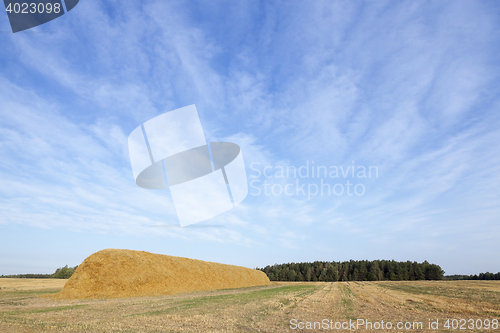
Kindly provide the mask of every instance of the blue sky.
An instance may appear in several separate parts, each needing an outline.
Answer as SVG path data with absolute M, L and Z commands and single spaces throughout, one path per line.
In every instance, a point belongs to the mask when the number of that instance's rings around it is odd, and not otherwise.
M 500 33 L 500 3 L 493 1 L 378 1 L 374 2 L 332 1 L 105 1 L 83 0 L 70 13 L 33 29 L 12 35 L 6 13 L 0 22 L 0 274 L 50 273 L 64 264 L 76 265 L 93 252 L 106 248 L 125 248 L 253 267 L 277 263 L 323 260 L 331 261 L 387 259 L 434 262 L 450 274 L 500 271 L 500 130 Z M 127 137 L 133 129 L 159 114 L 195 103 L 208 141 L 231 141 L 241 146 L 249 180 L 261 193 L 251 186 L 249 196 L 237 207 L 194 228 L 174 228 L 178 220 L 169 192 L 146 190 L 135 186 L 128 154 Z M 335 178 L 265 177 L 260 171 L 311 165 L 329 168 L 376 167 L 378 176 L 364 178 L 348 176 Z M 313 188 L 322 182 L 332 185 L 359 184 L 363 195 L 303 195 L 299 190 L 290 195 L 276 194 L 288 184 Z M 264 180 L 276 191 L 265 196 Z

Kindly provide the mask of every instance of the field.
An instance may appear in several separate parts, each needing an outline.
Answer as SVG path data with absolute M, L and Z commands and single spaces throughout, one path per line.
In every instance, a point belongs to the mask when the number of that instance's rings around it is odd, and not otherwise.
M 50 296 L 62 288 L 66 280 L 32 279 L 0 279 L 0 332 L 60 332 L 64 331 L 81 332 L 285 332 L 346 331 L 350 326 L 350 331 L 395 332 L 405 331 L 416 332 L 454 332 L 458 331 L 475 332 L 500 332 L 500 328 L 494 324 L 500 320 L 500 281 L 427 281 L 393 282 L 279 283 L 266 286 L 152 297 L 85 300 L 53 300 Z M 435 326 L 437 321 L 438 329 L 429 329 L 429 319 Z M 479 324 L 484 327 L 489 324 L 490 330 L 478 329 Z M 393 329 L 387 329 L 388 321 L 393 325 Z M 366 325 L 372 325 L 372 329 L 366 329 Z M 449 328 L 445 328 L 448 319 Z M 401 329 L 397 329 L 398 321 Z

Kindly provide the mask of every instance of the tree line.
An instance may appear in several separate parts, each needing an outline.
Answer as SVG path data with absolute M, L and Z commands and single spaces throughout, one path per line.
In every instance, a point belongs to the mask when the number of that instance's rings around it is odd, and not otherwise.
M 0 278 L 50 278 L 69 279 L 77 268 L 79 266 L 72 267 L 68 267 L 68 265 L 65 266 L 57 269 L 56 270 L 53 274 L 28 274 L 6 275 L 1 275 Z
M 496 274 L 488 272 L 484 273 L 480 273 L 478 276 L 477 274 L 471 275 L 453 275 L 445 276 L 446 281 L 447 280 L 500 280 L 500 272 L 496 273 Z
M 389 280 L 393 281 L 404 280 L 442 280 L 444 277 L 444 272 L 439 265 L 431 264 L 426 261 L 420 263 L 408 261 L 406 262 L 397 262 L 393 260 L 389 260 L 359 261 L 352 260 L 343 262 L 334 262 L 316 261 L 312 263 L 295 263 L 277 264 L 263 268 L 257 268 L 265 273 L 271 281 L 323 281 L 327 282 L 344 281 L 382 281 Z

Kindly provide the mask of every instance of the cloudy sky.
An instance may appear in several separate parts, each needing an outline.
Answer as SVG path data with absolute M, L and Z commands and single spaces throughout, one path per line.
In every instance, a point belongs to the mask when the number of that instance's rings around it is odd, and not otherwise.
M 41 26 L 12 35 L 6 14 L 0 16 L 0 274 L 49 273 L 66 264 L 75 266 L 92 253 L 105 248 L 133 249 L 251 267 L 288 262 L 390 259 L 434 262 L 450 274 L 500 271 L 500 57 L 500 5 L 495 1 L 178 1 L 82 0 L 71 12 Z M 239 143 L 247 170 L 249 193 L 246 199 L 232 210 L 197 225 L 181 229 L 169 190 L 145 190 L 135 185 L 126 140 L 134 128 L 157 115 L 195 103 L 207 140 Z M 302 168 L 302 175 L 278 172 Z M 317 166 L 329 172 L 317 174 Z

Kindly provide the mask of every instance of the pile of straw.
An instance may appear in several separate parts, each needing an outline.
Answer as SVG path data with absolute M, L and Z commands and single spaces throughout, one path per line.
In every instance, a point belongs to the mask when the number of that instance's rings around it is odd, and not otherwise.
M 65 285 L 62 291 L 54 295 L 60 299 L 115 298 L 172 294 L 197 291 L 236 288 L 270 284 L 269 278 L 263 272 L 243 267 L 157 254 L 141 251 L 106 249 L 93 254 L 85 259 Z

